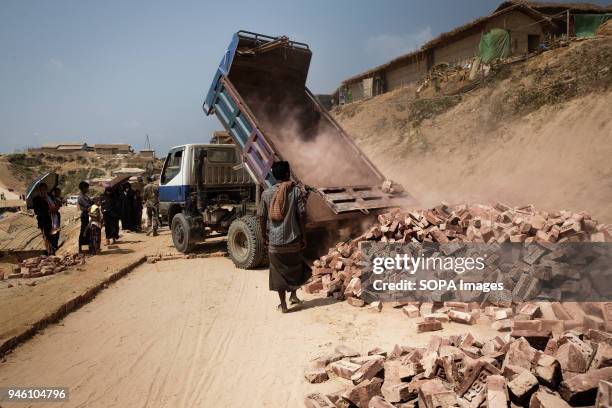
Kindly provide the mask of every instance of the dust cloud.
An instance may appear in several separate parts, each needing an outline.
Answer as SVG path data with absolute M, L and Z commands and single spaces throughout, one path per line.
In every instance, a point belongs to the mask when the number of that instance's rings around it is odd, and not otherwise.
M 333 125 L 311 105 L 305 103 L 298 107 L 285 108 L 275 112 L 263 111 L 264 104 L 260 104 L 257 116 L 267 138 L 271 141 L 282 158 L 290 163 L 293 173 L 305 184 L 315 187 L 331 187 L 367 185 L 379 185 L 382 181 L 355 149 Z

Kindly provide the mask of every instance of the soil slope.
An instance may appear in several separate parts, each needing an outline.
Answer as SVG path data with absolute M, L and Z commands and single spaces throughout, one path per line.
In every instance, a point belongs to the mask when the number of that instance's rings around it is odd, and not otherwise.
M 568 46 L 546 52 L 528 60 L 496 69 L 473 90 L 460 96 L 439 95 L 429 99 L 415 99 L 414 89 L 406 88 L 342 107 L 335 112 L 337 119 L 387 177 L 400 182 L 425 207 L 443 200 L 458 202 L 505 202 L 512 205 L 532 204 L 547 210 L 558 209 L 587 210 L 602 222 L 612 222 L 612 43 L 607 37 L 572 43 Z

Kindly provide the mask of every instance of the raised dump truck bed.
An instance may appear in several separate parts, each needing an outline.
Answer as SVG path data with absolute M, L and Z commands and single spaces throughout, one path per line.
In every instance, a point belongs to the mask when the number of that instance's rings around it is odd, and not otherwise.
M 277 159 L 290 161 L 293 179 L 311 188 L 307 204 L 310 224 L 315 224 L 344 218 L 356 214 L 378 210 L 399 205 L 399 196 L 381 191 L 384 177 L 324 108 L 305 85 L 312 55 L 308 45 L 290 40 L 286 37 L 274 37 L 242 31 L 234 35 L 227 51 L 222 59 L 202 108 L 208 115 L 215 114 L 243 153 L 246 165 L 252 177 L 266 188 L 275 183 L 271 170 L 272 163 Z

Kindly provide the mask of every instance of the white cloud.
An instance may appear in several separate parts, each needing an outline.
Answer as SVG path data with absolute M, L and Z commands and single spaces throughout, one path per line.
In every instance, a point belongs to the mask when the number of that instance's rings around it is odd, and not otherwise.
M 417 49 L 426 42 L 434 37 L 429 26 L 415 33 L 392 34 L 382 34 L 369 38 L 366 42 L 366 52 L 379 62 L 383 62 L 389 59 L 408 53 Z
M 61 70 L 64 68 L 64 64 L 62 60 L 57 58 L 50 58 L 45 64 L 47 68 L 57 70 Z

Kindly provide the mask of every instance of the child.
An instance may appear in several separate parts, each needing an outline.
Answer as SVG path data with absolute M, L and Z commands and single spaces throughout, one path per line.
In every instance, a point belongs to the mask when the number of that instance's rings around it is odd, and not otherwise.
M 100 208 L 97 204 L 93 204 L 89 210 L 89 223 L 88 227 L 89 231 L 89 254 L 94 255 L 100 250 L 101 242 L 102 214 Z

